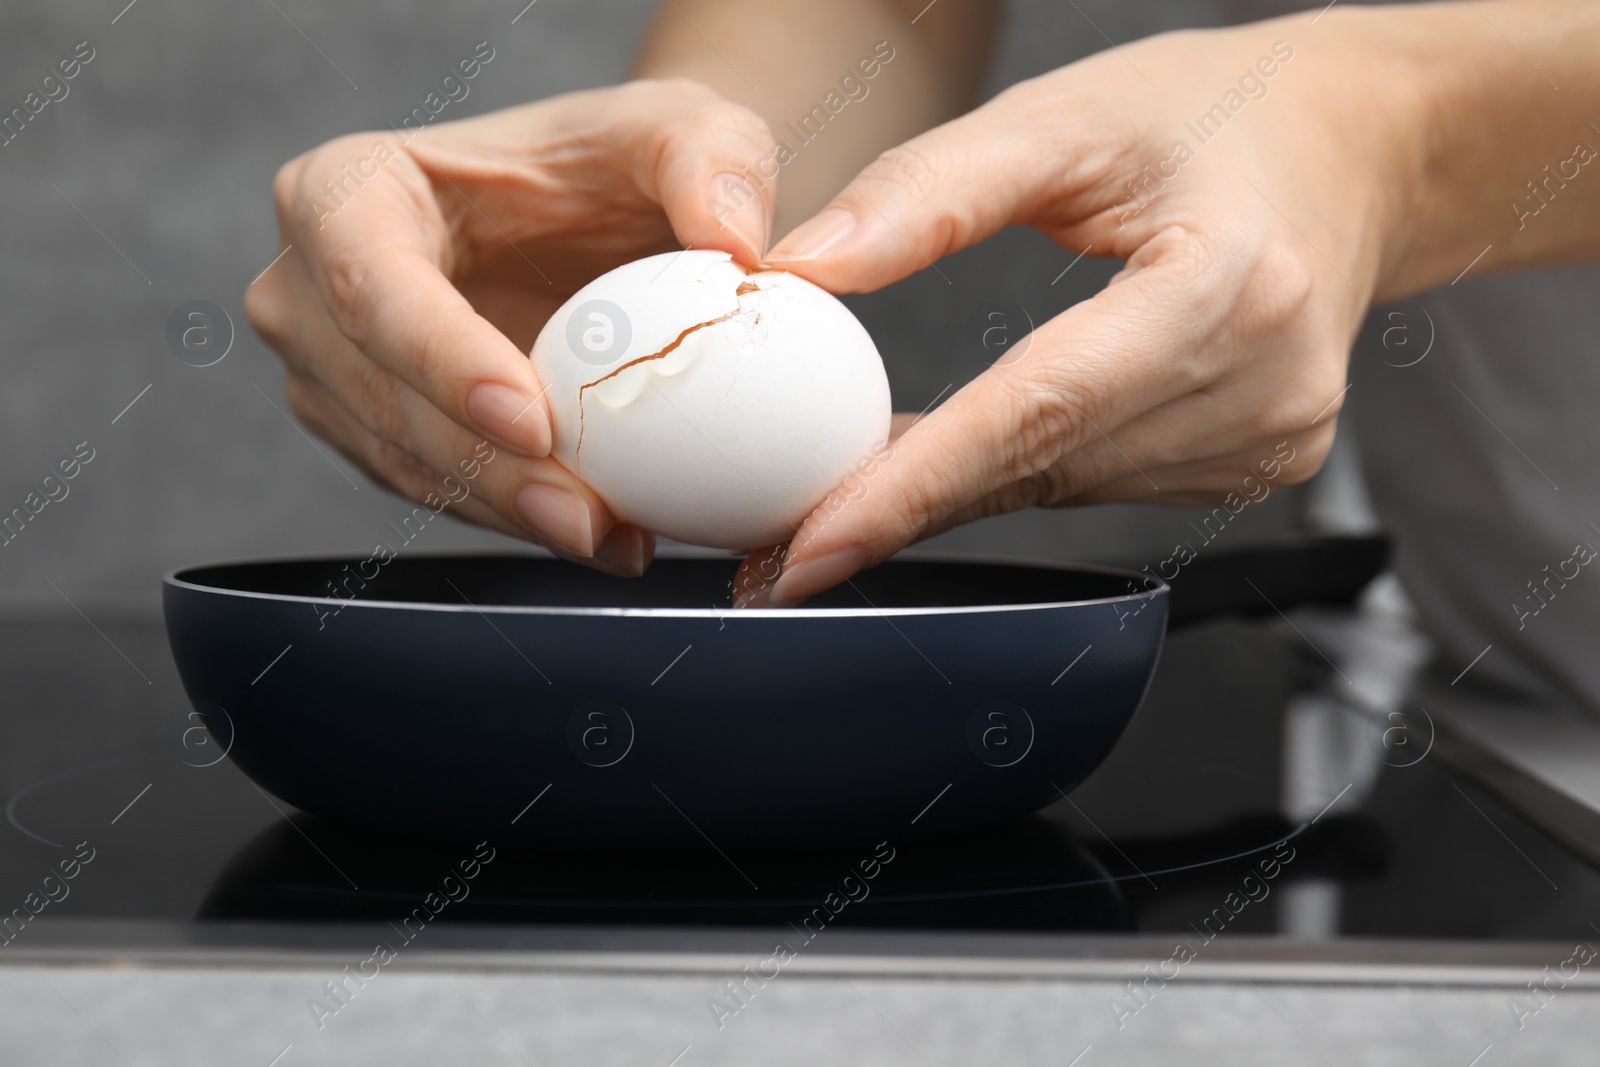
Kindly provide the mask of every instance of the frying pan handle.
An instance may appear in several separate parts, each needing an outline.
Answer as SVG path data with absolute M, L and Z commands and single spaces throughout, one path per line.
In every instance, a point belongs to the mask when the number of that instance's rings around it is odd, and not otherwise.
M 1380 535 L 1307 537 L 1240 550 L 1199 556 L 1185 565 L 1170 579 L 1169 628 L 1234 616 L 1272 616 L 1295 607 L 1310 605 L 1351 605 L 1389 562 L 1390 540 Z

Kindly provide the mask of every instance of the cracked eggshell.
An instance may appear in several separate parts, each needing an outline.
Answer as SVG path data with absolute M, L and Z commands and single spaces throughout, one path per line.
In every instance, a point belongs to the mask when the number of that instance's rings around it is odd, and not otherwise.
M 863 326 L 837 298 L 800 277 L 776 270 L 747 274 L 727 253 L 693 250 L 654 256 L 621 266 L 586 285 L 551 317 L 530 352 L 534 369 L 544 385 L 554 431 L 553 457 L 591 486 L 618 517 L 674 539 L 711 547 L 745 549 L 788 541 L 812 509 L 860 463 L 882 452 L 890 432 L 891 404 L 887 378 L 877 350 Z

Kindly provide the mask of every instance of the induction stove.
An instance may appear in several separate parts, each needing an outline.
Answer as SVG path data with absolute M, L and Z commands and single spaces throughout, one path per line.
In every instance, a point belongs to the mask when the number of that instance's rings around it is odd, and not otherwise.
M 599 841 L 586 851 L 532 851 L 499 843 L 375 835 L 291 809 L 239 773 L 184 699 L 156 626 L 4 626 L 4 663 L 14 686 L 0 768 L 7 817 L 0 831 L 0 911 L 12 914 L 0 958 L 115 937 L 131 948 L 142 930 L 179 931 L 193 943 L 298 944 L 322 931 L 355 931 L 394 947 L 450 940 L 446 929 L 488 946 L 507 933 L 573 930 L 775 931 L 797 950 L 827 930 L 1172 939 L 1197 951 L 1215 941 L 1265 936 L 1345 941 L 1544 942 L 1596 936 L 1586 904 L 1600 898 L 1600 872 L 1437 757 L 1385 768 L 1372 788 L 1338 793 L 1316 817 L 1292 823 L 1277 813 L 1281 705 L 1302 671 L 1295 653 L 1259 626 L 1224 623 L 1173 635 L 1146 705 L 1111 758 L 1084 786 L 1032 817 L 976 834 L 793 853 L 726 854 L 711 843 L 701 852 L 665 855 L 622 854 Z M 538 799 L 507 819 L 539 819 Z

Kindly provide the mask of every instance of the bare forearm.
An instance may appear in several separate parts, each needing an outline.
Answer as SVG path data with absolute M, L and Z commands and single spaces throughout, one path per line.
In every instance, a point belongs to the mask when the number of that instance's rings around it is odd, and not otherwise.
M 780 189 L 774 235 L 780 235 L 811 214 L 878 153 L 966 110 L 975 102 L 984 82 L 1002 5 L 982 0 L 941 0 L 931 7 L 905 0 L 671 0 L 659 9 L 634 65 L 637 77 L 691 77 L 761 114 L 780 143 L 779 156 L 769 166 Z
M 1410 61 L 1412 98 L 1421 103 L 1416 142 L 1400 150 L 1416 153 L 1415 181 L 1399 195 L 1404 222 L 1396 229 L 1404 235 L 1391 246 L 1380 294 L 1394 296 L 1450 280 L 1482 252 L 1473 272 L 1555 265 L 1600 259 L 1600 6 L 1588 0 L 1482 0 L 1477 3 L 1430 4 L 1394 12 L 1394 31 Z M 1371 12 L 1359 17 L 1379 19 L 1391 12 Z

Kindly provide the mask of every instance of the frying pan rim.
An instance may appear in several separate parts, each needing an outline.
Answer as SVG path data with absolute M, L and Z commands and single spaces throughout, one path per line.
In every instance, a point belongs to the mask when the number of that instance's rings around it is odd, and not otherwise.
M 805 608 L 767 608 L 751 611 L 717 607 L 701 608 L 583 607 L 453 604 L 425 601 L 383 601 L 249 591 L 195 583 L 179 577 L 181 573 L 224 567 L 254 567 L 287 563 L 347 563 L 362 557 L 309 555 L 198 564 L 171 569 L 162 578 L 163 586 L 228 598 L 386 610 L 416 610 L 598 618 L 723 618 L 736 613 L 742 618 L 757 619 L 869 618 L 991 614 L 1091 606 L 1153 600 L 1171 592 L 1171 586 L 1164 581 L 1144 591 L 1110 597 L 1033 603 L 919 607 Z M 911 551 L 897 554 L 890 561 L 1018 566 L 1115 576 L 1149 583 L 1150 576 L 1118 567 L 994 555 Z M 418 552 L 407 559 L 518 557 L 516 552 Z M 719 555 L 691 551 L 662 552 L 659 559 L 720 559 Z M 554 555 L 522 553 L 520 559 L 557 560 Z

